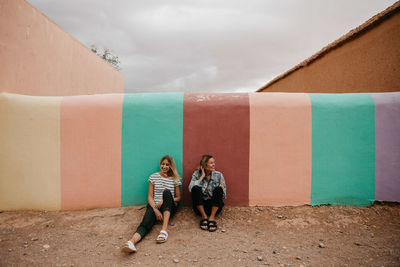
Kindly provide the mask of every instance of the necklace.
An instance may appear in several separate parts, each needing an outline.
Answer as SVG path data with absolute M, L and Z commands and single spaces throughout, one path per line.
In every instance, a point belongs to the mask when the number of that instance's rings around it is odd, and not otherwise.
M 159 172 L 160 176 L 164 177 L 165 178 L 169 177 L 167 176 L 169 175 L 162 172 Z

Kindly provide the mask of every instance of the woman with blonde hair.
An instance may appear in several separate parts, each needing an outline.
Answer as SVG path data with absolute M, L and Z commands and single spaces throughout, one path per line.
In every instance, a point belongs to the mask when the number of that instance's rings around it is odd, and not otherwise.
M 156 240 L 157 243 L 162 243 L 166 242 L 168 238 L 168 234 L 167 230 L 169 219 L 173 216 L 177 209 L 178 204 L 181 199 L 181 194 L 180 190 L 181 182 L 174 160 L 171 156 L 167 155 L 161 158 L 160 163 L 160 171 L 149 176 L 148 201 L 147 208 L 141 223 L 132 237 L 122 248 L 123 251 L 128 252 L 137 252 L 136 244 L 150 231 L 157 220 L 162 221 L 162 228 Z

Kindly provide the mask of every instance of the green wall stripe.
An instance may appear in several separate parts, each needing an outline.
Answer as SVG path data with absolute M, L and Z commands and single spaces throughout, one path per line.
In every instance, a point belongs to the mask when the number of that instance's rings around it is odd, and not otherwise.
M 375 156 L 375 132 L 374 103 L 370 94 L 310 94 L 312 106 L 312 172 L 311 205 L 327 204 L 364 206 L 372 204 L 374 200 Z
M 122 130 L 121 187 L 121 205 L 126 206 L 147 204 L 147 199 L 148 185 L 147 181 L 149 176 L 153 173 L 159 171 L 159 160 L 163 155 L 168 154 L 174 157 L 177 165 L 178 172 L 182 175 L 182 142 L 183 120 L 183 93 L 147 93 L 145 94 L 127 94 L 124 96 L 123 109 Z

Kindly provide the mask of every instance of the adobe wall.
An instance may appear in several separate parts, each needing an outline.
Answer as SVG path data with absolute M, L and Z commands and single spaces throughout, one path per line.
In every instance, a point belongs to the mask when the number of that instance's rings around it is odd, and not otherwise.
M 285 205 L 324 204 L 365 206 L 372 204 L 374 200 L 400 202 L 400 93 L 330 94 L 283 93 L 215 94 L 154 93 L 142 94 L 114 94 L 58 97 L 40 97 L 0 93 L 0 189 L 0 210 L 32 209 L 67 210 L 139 205 L 147 203 L 148 181 L 149 174 L 159 171 L 159 159 L 166 154 L 173 156 L 183 180 L 183 203 L 190 205 L 189 183 L 203 153 L 215 156 L 217 170 L 223 172 L 227 186 L 227 205 L 243 206 L 254 205 L 281 206 Z
M 302 67 L 289 74 L 289 75 L 278 80 L 260 91 L 265 92 L 298 92 L 331 93 L 372 92 L 383 92 L 400 91 L 400 13 L 398 11 L 378 25 L 360 35 L 335 48 L 310 64 Z
M 84 46 L 39 11 L 24 0 L 5 0 L 0 2 L 0 57 L 2 61 L 0 67 L 0 92 L 5 92 L 39 96 L 52 96 L 95 94 L 104 93 L 124 93 L 123 75 Z

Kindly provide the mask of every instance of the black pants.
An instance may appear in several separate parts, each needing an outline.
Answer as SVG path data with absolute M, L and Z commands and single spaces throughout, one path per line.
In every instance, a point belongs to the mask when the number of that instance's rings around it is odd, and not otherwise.
M 210 216 L 212 207 L 213 206 L 219 207 L 216 214 L 218 214 L 221 212 L 224 205 L 223 200 L 222 202 L 223 196 L 223 189 L 220 187 L 216 187 L 213 191 L 212 198 L 210 199 L 204 200 L 203 195 L 201 188 L 202 187 L 196 186 L 194 186 L 191 192 L 192 196 L 193 208 L 194 212 L 198 215 L 201 216 L 201 214 L 197 208 L 198 207 L 196 206 L 203 205 L 205 211 L 208 216 Z
M 136 231 L 142 238 L 151 230 L 154 225 L 156 221 L 156 216 L 154 211 L 152 207 L 148 204 L 147 203 L 146 211 L 142 220 L 142 221 Z M 166 189 L 163 192 L 163 203 L 161 207 L 159 209 L 162 214 L 165 211 L 170 211 L 170 217 L 171 219 L 174 213 L 175 215 L 177 208 L 173 200 L 172 194 L 171 194 L 170 190 Z

